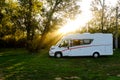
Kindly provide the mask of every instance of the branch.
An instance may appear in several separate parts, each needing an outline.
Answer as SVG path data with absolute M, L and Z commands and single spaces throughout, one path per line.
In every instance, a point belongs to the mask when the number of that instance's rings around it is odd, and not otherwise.
M 50 14 L 48 16 L 48 20 L 45 26 L 44 33 L 43 31 L 43 36 L 48 30 L 49 32 L 50 26 L 50 21 L 51 21 L 56 8 L 57 8 L 57 6 L 63 1 L 61 0 L 56 0 L 55 5 L 54 4 L 53 8 L 51 8 Z

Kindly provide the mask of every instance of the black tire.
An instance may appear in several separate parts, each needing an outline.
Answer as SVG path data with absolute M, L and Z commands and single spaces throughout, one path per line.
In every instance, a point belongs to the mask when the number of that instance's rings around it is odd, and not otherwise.
M 93 52 L 93 57 L 96 58 L 97 58 L 101 55 L 97 52 L 95 52 L 94 54 Z
M 55 53 L 55 57 L 57 58 L 61 58 L 62 57 L 62 53 Z

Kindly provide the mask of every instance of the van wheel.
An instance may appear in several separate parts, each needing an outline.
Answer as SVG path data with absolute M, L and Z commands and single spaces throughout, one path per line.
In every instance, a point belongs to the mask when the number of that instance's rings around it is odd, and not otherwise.
M 60 53 L 56 53 L 55 56 L 57 58 L 61 58 L 62 56 L 62 54 Z
M 95 52 L 93 55 L 94 58 L 98 58 L 100 56 L 98 52 Z

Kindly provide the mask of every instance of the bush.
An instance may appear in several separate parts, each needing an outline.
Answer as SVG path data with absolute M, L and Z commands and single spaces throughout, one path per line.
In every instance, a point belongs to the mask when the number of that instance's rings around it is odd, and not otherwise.
M 27 40 L 26 42 L 26 38 L 22 38 L 16 41 L 16 47 L 19 48 L 25 48 Z
M 0 40 L 0 48 L 5 48 L 6 47 L 6 43 L 5 40 L 1 39 Z
M 7 37 L 4 37 L 0 39 L 0 48 L 25 48 L 26 42 L 26 38 L 24 38 L 24 37 L 17 40 L 15 40 L 17 39 L 11 36 Z

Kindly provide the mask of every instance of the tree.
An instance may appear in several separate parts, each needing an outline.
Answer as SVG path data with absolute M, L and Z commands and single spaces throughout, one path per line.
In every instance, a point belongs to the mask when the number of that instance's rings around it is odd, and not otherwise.
M 42 17 L 40 29 L 41 29 L 41 41 L 40 39 L 41 44 L 40 47 L 44 45 L 44 44 L 43 40 L 44 42 L 46 38 L 46 36 L 49 32 L 54 30 L 55 28 L 56 30 L 56 26 L 54 25 L 61 25 L 66 24 L 64 23 L 68 20 L 66 19 L 72 19 L 74 18 L 76 14 L 80 13 L 80 9 L 78 4 L 76 3 L 80 0 L 43 0 L 43 7 L 41 17 Z
M 38 29 L 39 23 L 37 19 L 37 15 L 41 13 L 42 4 L 43 3 L 38 0 L 19 0 L 20 8 L 20 15 L 21 13 L 20 18 L 19 20 L 22 28 L 25 29 L 26 34 L 27 38 L 27 45 L 26 46 L 28 50 L 32 50 L 31 46 L 34 39 L 35 33 L 36 35 L 36 30 Z
M 21 14 L 21 16 L 22 26 L 23 24 L 27 32 L 27 39 L 28 41 L 33 39 L 33 37 L 35 33 L 35 29 L 38 24 L 36 25 L 33 23 L 37 23 L 36 17 L 38 13 L 39 14 L 41 12 L 42 2 L 41 2 L 38 0 L 18 0 L 21 2 L 19 2 L 21 6 L 21 12 L 20 10 Z
M 105 0 L 94 0 L 93 2 L 92 0 L 91 6 L 91 10 L 93 15 L 93 19 L 89 22 L 88 23 L 90 29 L 88 29 L 92 32 L 93 29 L 93 32 L 101 32 L 105 33 L 109 32 L 114 33 L 115 23 L 115 7 L 110 5 L 105 4 Z
M 15 33 L 16 31 L 15 32 L 16 28 L 16 21 L 18 17 L 19 13 L 18 15 L 18 2 L 15 2 L 11 0 L 5 0 L 7 1 L 4 0 L 2 1 L 0 1 L 1 6 L 0 7 L 1 8 L 0 11 L 1 9 L 0 13 L 1 17 L 0 20 L 0 24 L 1 32 L 0 30 L 1 36 L 1 38 L 5 36 L 6 35 L 11 35 Z
M 80 9 L 78 3 L 76 3 L 80 0 L 41 0 L 43 1 L 35 0 L 1 0 L 0 3 L 0 37 L 3 38 L 4 36 L 8 36 L 8 35 L 17 39 L 19 39 L 15 37 L 18 36 L 19 33 L 21 37 L 21 35 L 20 33 L 24 34 L 25 37 L 26 35 L 27 41 L 27 45 L 29 46 L 32 44 L 29 42 L 33 42 L 34 40 L 34 35 L 36 39 L 36 35 L 40 34 L 41 38 L 40 42 L 43 43 L 44 40 L 47 34 L 54 31 L 59 28 L 58 25 L 61 26 L 66 23 L 66 22 L 68 19 L 72 19 L 74 18 L 76 14 L 80 13 Z
M 6 4 L 4 0 L 1 0 L 0 3 L 0 38 L 4 36 L 3 27 L 3 20 L 5 17 L 6 13 L 5 12 L 5 8 Z

